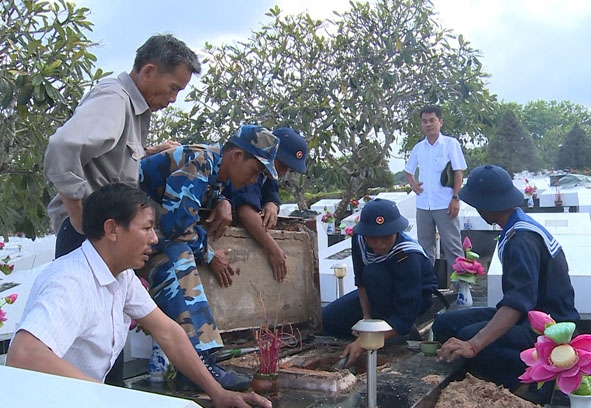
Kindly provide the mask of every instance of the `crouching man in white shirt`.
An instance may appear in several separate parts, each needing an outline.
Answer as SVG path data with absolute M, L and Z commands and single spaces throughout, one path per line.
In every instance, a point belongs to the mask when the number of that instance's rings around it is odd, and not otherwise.
M 224 390 L 209 373 L 195 352 L 186 334 L 179 324 L 168 317 L 157 307 L 132 270 L 143 267 L 157 239 L 154 229 L 154 211 L 147 195 L 139 190 L 120 184 L 108 184 L 87 197 L 83 207 L 83 231 L 87 239 L 80 248 L 52 262 L 35 282 L 28 300 L 17 332 L 12 340 L 8 351 L 6 365 L 102 383 L 125 344 L 131 318 L 137 320 L 154 338 L 178 370 L 187 376 L 211 397 L 216 407 L 247 407 L 251 404 L 271 408 L 271 402 L 255 393 L 240 393 Z

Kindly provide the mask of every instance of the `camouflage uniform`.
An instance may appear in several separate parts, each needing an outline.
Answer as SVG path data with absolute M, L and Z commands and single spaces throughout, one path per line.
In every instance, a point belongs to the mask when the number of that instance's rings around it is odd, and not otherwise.
M 148 280 L 151 294 L 158 306 L 170 317 L 175 320 L 183 327 L 196 350 L 203 351 L 224 347 L 200 279 L 196 262 L 211 261 L 215 252 L 208 247 L 206 230 L 198 224 L 200 208 L 211 208 L 220 197 L 222 185 L 217 179 L 222 159 L 221 148 L 217 145 L 188 145 L 176 147 L 143 159 L 140 163 L 140 186 L 160 207 L 157 231 L 159 242 L 153 248 L 153 255 L 138 274 Z M 256 125 L 245 125 L 228 140 L 264 164 L 267 174 L 272 178 L 277 178 L 277 173 L 273 165 L 279 140 L 268 130 Z
M 214 251 L 208 248 L 206 230 L 198 224 L 200 208 L 211 208 L 219 196 L 221 183 L 216 181 L 222 157 L 219 145 L 186 145 L 177 147 L 143 159 L 140 165 L 140 188 L 160 205 L 159 224 L 157 231 L 159 242 L 154 246 L 152 255 L 139 274 L 148 280 L 152 297 L 160 308 L 183 327 L 196 350 L 202 351 L 224 346 L 217 328 L 200 279 L 196 262 L 210 261 Z

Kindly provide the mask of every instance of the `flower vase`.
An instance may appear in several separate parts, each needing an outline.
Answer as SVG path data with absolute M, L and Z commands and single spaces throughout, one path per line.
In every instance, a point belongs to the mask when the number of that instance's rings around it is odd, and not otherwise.
M 258 372 L 253 373 L 253 378 L 251 386 L 254 392 L 267 397 L 274 396 L 278 395 L 279 389 L 279 382 L 278 373 L 274 373 L 262 374 Z
M 327 234 L 334 234 L 335 229 L 334 222 L 328 222 L 326 223 L 326 227 L 325 229 Z
M 470 287 L 468 282 L 459 279 L 459 286 L 456 304 L 461 307 L 471 307 L 473 303 Z
M 591 395 L 582 395 L 568 394 L 568 396 L 570 400 L 570 407 L 573 408 L 591 408 Z
M 149 363 L 149 373 L 151 382 L 161 382 L 165 381 L 164 375 L 167 369 L 169 362 L 167 357 L 164 353 L 160 346 L 153 339 L 153 344 L 151 357 Z

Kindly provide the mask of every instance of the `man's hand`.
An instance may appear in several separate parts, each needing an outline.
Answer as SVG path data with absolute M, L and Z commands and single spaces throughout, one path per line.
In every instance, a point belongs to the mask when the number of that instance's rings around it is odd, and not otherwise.
M 449 215 L 451 219 L 455 219 L 458 215 L 459 214 L 460 204 L 458 199 L 454 199 L 452 198 L 448 206 L 447 212 Z
M 345 350 L 341 357 L 348 355 L 346 367 L 352 366 L 363 353 L 364 351 L 360 344 L 359 339 L 358 339 L 346 346 Z
M 251 406 L 255 406 L 263 408 L 272 408 L 272 403 L 264 397 L 253 392 L 245 393 L 235 392 L 225 390 L 212 399 L 216 408 L 250 408 Z
M 180 143 L 169 139 L 157 145 L 150 146 L 145 149 L 146 156 L 148 156 L 167 150 L 171 148 L 176 147 L 181 145 Z
M 277 223 L 278 211 L 278 207 L 276 203 L 272 202 L 267 202 L 269 203 L 265 203 L 261 211 L 262 223 L 266 231 L 271 228 L 275 227 Z
M 235 272 L 232 267 L 231 267 L 226 255 L 232 250 L 230 249 L 220 249 L 216 250 L 214 256 L 209 264 L 209 267 L 216 277 L 220 286 L 225 287 L 230 286 L 233 282 L 232 276 L 235 274 L 240 275 L 240 269 L 238 268 Z
M 420 195 L 424 190 L 422 186 L 423 184 L 423 182 L 413 182 L 415 183 L 411 183 L 410 185 L 413 191 L 418 195 Z
M 213 241 L 215 241 L 221 237 L 224 233 L 228 226 L 232 220 L 232 208 L 231 204 L 229 200 L 224 199 L 218 202 L 215 206 L 211 212 L 210 216 L 205 221 L 208 231 L 208 236 L 212 237 Z
M 448 363 L 454 361 L 457 357 L 472 358 L 476 356 L 475 349 L 471 346 L 469 342 L 458 339 L 452 337 L 445 342 L 437 353 L 437 361 L 439 362 L 444 361 Z
M 268 257 L 269 262 L 272 268 L 273 273 L 274 277 L 277 281 L 282 282 L 285 277 L 287 273 L 286 260 L 286 256 L 283 250 L 275 243 L 274 248 L 270 250 L 262 250 Z

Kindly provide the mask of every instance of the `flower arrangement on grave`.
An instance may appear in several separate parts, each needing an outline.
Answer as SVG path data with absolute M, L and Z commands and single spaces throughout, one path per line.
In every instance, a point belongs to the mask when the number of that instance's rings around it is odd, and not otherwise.
M 458 291 L 458 296 L 456 302 L 457 305 L 469 307 L 472 305 L 472 298 L 469 285 L 475 283 L 477 275 L 485 275 L 485 269 L 479 261 L 478 263 L 479 255 L 472 251 L 472 243 L 467 235 L 462 243 L 462 247 L 464 251 L 465 257 L 457 257 L 453 266 L 454 269 L 450 277 L 451 282 L 457 282 L 459 286 Z
M 520 352 L 520 358 L 527 366 L 526 371 L 518 378 L 524 383 L 536 383 L 540 386 L 547 381 L 556 380 L 556 387 L 565 394 L 591 396 L 591 334 L 582 334 L 572 339 L 576 326 L 574 322 L 564 322 L 556 323 L 551 316 L 543 312 L 533 310 L 528 313 L 528 317 L 533 330 L 539 334 L 534 347 Z
M 329 211 L 327 207 L 325 206 L 323 210 L 324 210 L 324 213 L 321 219 L 322 222 L 325 223 L 333 223 L 335 220 L 333 213 Z
M 8 304 L 13 304 L 17 299 L 18 295 L 16 294 L 12 294 L 7 296 L 0 300 L 0 328 L 3 326 L 5 321 L 7 321 L 6 312 L 1 308 L 4 306 Z
M 525 182 L 526 180 L 526 185 L 524 189 L 524 193 L 528 196 L 535 196 L 537 193 L 537 188 L 535 184 L 532 185 L 530 184 L 528 179 L 526 177 Z
M 371 201 L 371 199 L 370 195 L 366 194 L 362 197 L 362 200 L 366 203 L 370 201 Z
M 0 242 L 0 250 L 4 249 L 5 245 L 5 243 L 4 242 Z
M 350 227 L 346 226 L 344 222 L 339 225 L 339 227 L 342 231 L 343 229 L 347 238 L 352 237 L 353 235 L 353 227 Z M 359 221 L 359 215 L 357 215 L 354 221 L 356 225 Z
M 350 210 L 353 211 L 359 207 L 359 201 L 356 199 L 351 199 L 350 202 Z
M 10 256 L 6 256 L 6 257 L 0 260 L 0 272 L 5 273 L 3 274 L 8 275 L 13 272 L 14 268 L 14 265 L 10 265 L 8 262 L 10 261 Z

